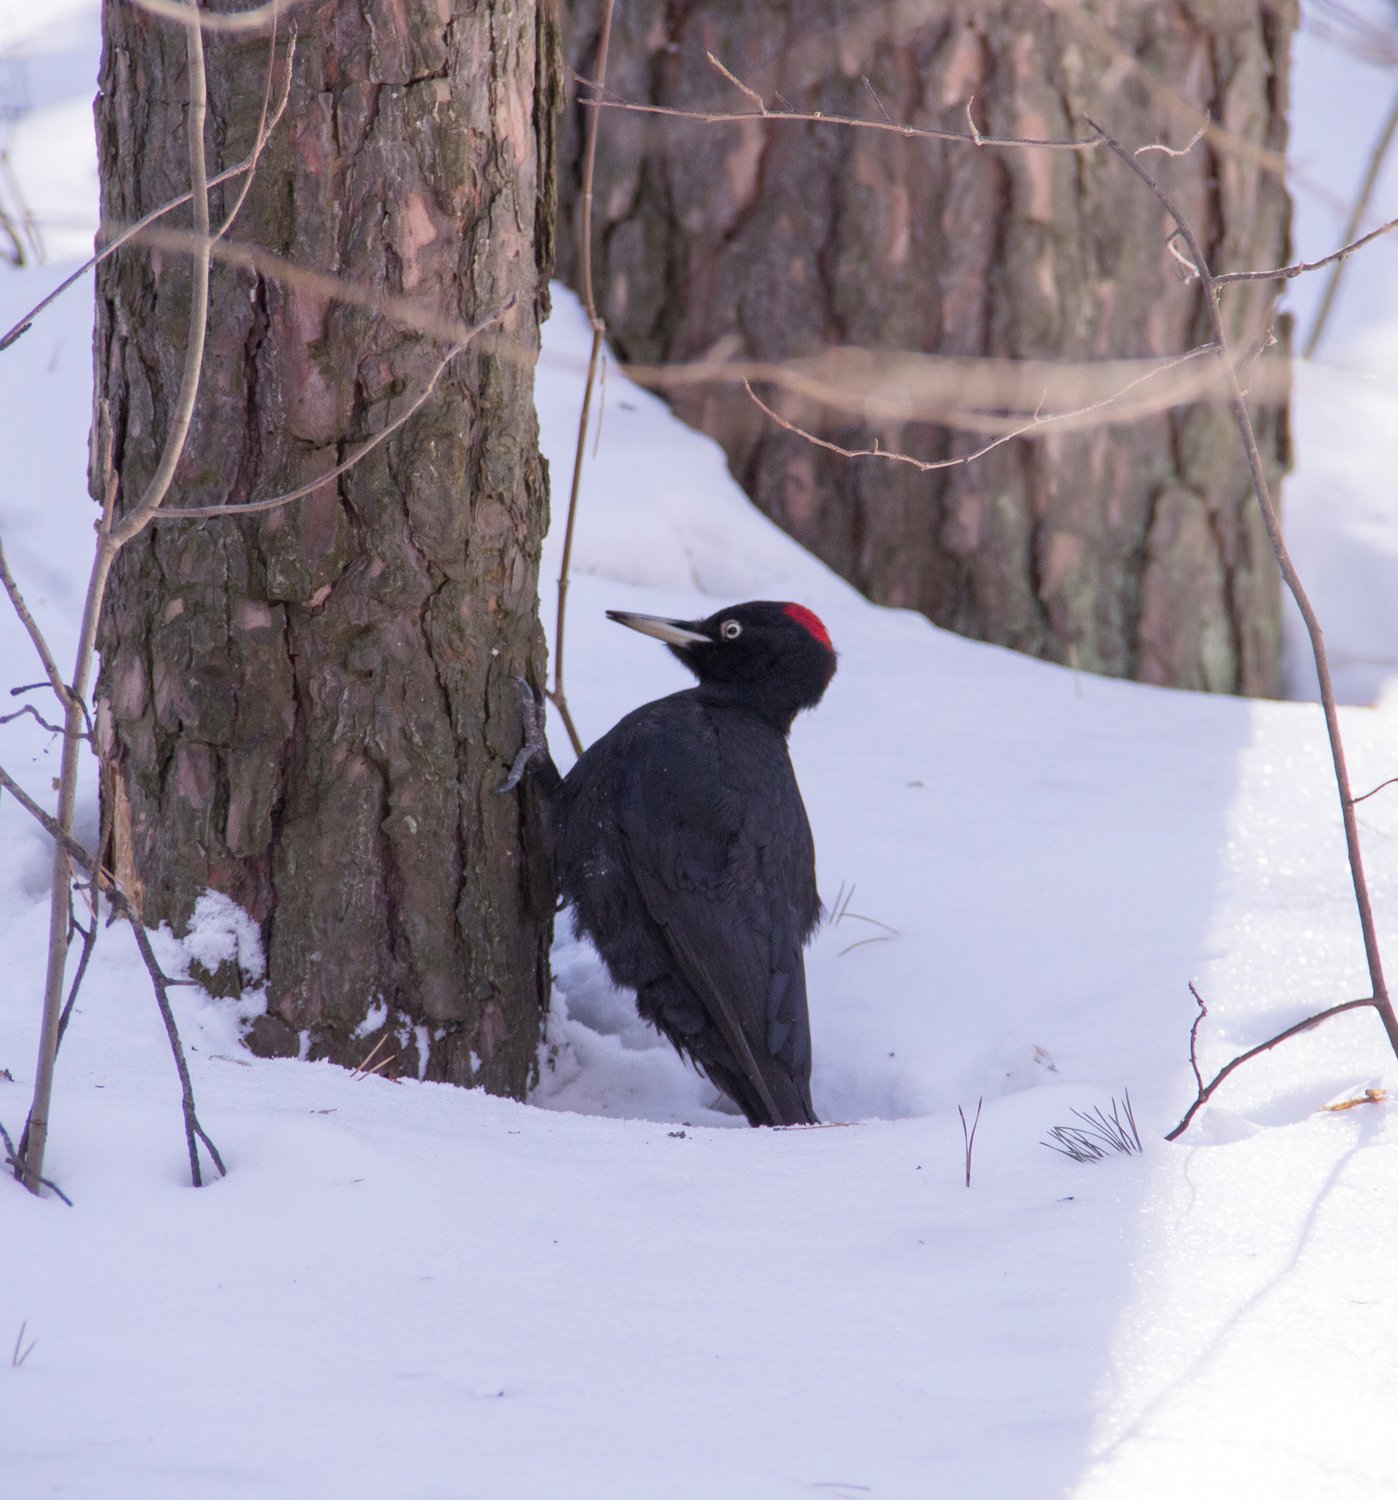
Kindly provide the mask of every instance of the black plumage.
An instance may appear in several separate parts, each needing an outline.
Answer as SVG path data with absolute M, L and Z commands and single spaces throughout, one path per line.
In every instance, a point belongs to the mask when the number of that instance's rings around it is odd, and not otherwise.
M 753 601 L 694 622 L 608 611 L 610 619 L 661 639 L 698 678 L 698 685 L 635 709 L 588 749 L 559 785 L 549 776 L 548 815 L 558 887 L 579 932 L 592 940 L 616 983 L 635 990 L 639 1011 L 739 1106 L 752 1125 L 816 1122 L 810 1091 L 811 1042 L 802 951 L 820 916 L 811 833 L 786 742 L 795 714 L 818 703 L 835 671 L 836 655 L 819 618 L 799 605 Z

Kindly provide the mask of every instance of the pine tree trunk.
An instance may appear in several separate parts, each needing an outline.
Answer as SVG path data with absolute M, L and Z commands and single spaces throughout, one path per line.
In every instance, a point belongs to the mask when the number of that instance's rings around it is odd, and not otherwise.
M 1112 156 L 976 148 L 810 123 L 703 124 L 608 111 L 602 117 L 595 195 L 595 274 L 600 310 L 623 357 L 643 363 L 696 360 L 717 349 L 765 361 L 808 354 L 833 345 L 1016 359 L 1083 360 L 1178 354 L 1210 338 L 1201 298 L 1166 250 L 1170 225 L 1159 205 Z M 721 441 L 735 475 L 766 513 L 878 602 L 915 608 L 956 631 L 1092 670 L 1181 686 L 1269 694 L 1278 684 L 1279 584 L 1226 409 L 1187 406 L 1124 425 L 1007 444 L 974 463 L 933 473 L 827 453 L 778 428 L 740 392 L 708 385 L 672 397 L 681 416 Z M 1215 270 L 1273 267 L 1287 259 L 1290 205 L 1282 177 L 1293 0 L 1209 4 L 940 3 L 922 0 L 861 7 L 827 0 L 674 0 L 665 10 L 619 5 L 606 86 L 612 98 L 697 110 L 742 111 L 754 106 L 708 62 L 710 52 L 771 106 L 966 131 L 968 103 L 983 134 L 1042 137 L 1086 136 L 1094 116 L 1127 143 L 1185 145 L 1206 113 L 1234 142 L 1202 141 L 1183 157 L 1146 157 L 1192 216 Z M 892 446 L 931 461 L 970 451 L 976 439 L 922 422 L 876 431 L 847 420 L 826 420 L 818 434 L 845 447 Z M 576 285 L 582 107 L 568 112 L 561 145 L 561 272 Z M 1274 315 L 1276 282 L 1229 288 L 1224 305 L 1230 328 L 1257 347 Z M 565 46 L 580 76 L 594 71 L 599 0 L 578 0 Z M 1288 461 L 1285 392 L 1256 410 L 1262 452 L 1278 476 Z
M 184 927 L 204 887 L 229 894 L 263 926 L 268 956 L 268 1007 L 248 1035 L 257 1051 L 358 1063 L 376 1046 L 388 1070 L 520 1094 L 533 1076 L 546 984 L 551 909 L 528 804 L 491 795 L 521 738 L 515 673 L 542 675 L 536 575 L 548 501 L 532 401 L 532 377 L 552 255 L 552 129 L 559 70 L 556 33 L 532 3 L 339 0 L 300 7 L 293 91 L 231 236 L 353 284 L 406 296 L 423 311 L 475 324 L 517 298 L 496 334 L 456 358 L 428 404 L 364 462 L 290 507 L 254 517 L 156 525 L 120 556 L 100 634 L 104 788 L 114 864 L 150 922 Z M 280 493 L 327 471 L 394 418 L 423 388 L 448 345 L 294 281 L 215 263 L 207 355 L 194 425 L 168 506 L 224 504 Z M 130 248 L 106 265 L 97 280 L 95 453 L 110 431 L 121 495 L 134 498 L 153 469 L 179 379 L 190 291 L 188 260 L 174 250 Z M 98 128 L 104 219 L 127 223 L 187 189 L 184 33 L 132 6 L 107 5 Z M 243 158 L 256 134 L 268 62 L 267 40 L 208 37 L 210 174 Z M 214 224 L 236 202 L 237 180 L 213 192 Z

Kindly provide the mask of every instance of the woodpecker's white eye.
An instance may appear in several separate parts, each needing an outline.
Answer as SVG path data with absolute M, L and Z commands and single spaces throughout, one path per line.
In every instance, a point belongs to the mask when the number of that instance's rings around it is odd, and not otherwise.
M 736 640 L 742 633 L 742 624 L 733 618 L 723 622 L 720 627 L 720 634 L 724 640 Z

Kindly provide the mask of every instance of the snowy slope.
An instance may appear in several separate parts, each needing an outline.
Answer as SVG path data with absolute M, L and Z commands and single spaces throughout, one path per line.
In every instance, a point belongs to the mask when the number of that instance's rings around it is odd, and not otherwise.
M 197 1193 L 187 1187 L 175 1080 L 143 971 L 122 928 L 106 930 L 61 1060 L 49 1167 L 76 1205 L 33 1199 L 0 1179 L 0 1355 L 25 1327 L 0 1403 L 0 1498 L 397 1497 L 425 1500 L 986 1496 L 990 1500 L 1397 1496 L 1398 1142 L 1389 1105 L 1323 1113 L 1318 1106 L 1398 1079 L 1369 1016 L 1341 1020 L 1244 1070 L 1179 1145 L 1160 1139 L 1193 1095 L 1187 1053 L 1192 978 L 1211 1007 L 1201 1038 L 1206 1066 L 1366 982 L 1317 709 L 1221 700 L 1076 676 L 869 606 L 742 502 L 715 451 L 611 371 L 598 455 L 588 468 L 569 623 L 571 698 L 585 738 L 685 676 L 661 648 L 604 620 L 609 606 L 694 615 L 757 593 L 802 599 L 823 616 L 842 655 L 832 691 L 792 736 L 828 901 L 853 887 L 846 914 L 816 937 L 809 961 L 820 1130 L 747 1131 L 610 988 L 588 949 L 559 934 L 556 997 L 540 1087 L 529 1104 L 242 1054 L 229 1008 L 176 992 L 204 1122 L 229 1161 L 229 1178 Z M 80 296 L 61 305 L 0 362 L 0 534 L 35 608 L 61 639 L 82 584 L 88 317 Z M 0 855 L 0 1122 L 17 1129 L 29 1098 L 46 932 L 47 845 L 8 799 L 1 800 Z M 1299 382 L 1298 423 L 1309 473 L 1344 473 L 1383 537 L 1384 423 L 1337 420 L 1348 404 L 1334 377 L 1315 370 Z M 584 334 L 575 303 L 559 292 L 538 397 L 557 488 L 570 465 Z M 1145 1154 L 1081 1166 L 1043 1148 L 1046 1133 L 1130 1088 Z M 1344 716 L 1356 786 L 1398 775 L 1398 697 Z M 1396 951 L 1398 801 L 1362 806 L 1383 938 Z M 1393 576 L 1381 544 L 1343 554 L 1321 526 L 1313 557 L 1334 593 L 1387 598 Z M 0 728 L 0 761 L 39 793 L 58 760 L 48 736 L 24 719 Z M 3 686 L 35 679 L 27 641 L 0 611 Z M 0 324 L 52 281 L 38 273 L 0 276 Z M 968 1191 L 957 1106 L 985 1100 Z

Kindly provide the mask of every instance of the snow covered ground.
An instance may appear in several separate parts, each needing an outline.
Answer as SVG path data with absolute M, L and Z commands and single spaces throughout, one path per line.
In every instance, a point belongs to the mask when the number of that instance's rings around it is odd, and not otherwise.
M 1084 677 L 938 632 L 916 616 L 872 608 L 745 505 L 716 451 L 611 372 L 598 457 L 588 467 L 570 607 L 570 693 L 585 739 L 685 676 L 661 648 L 604 620 L 608 606 L 695 616 L 753 594 L 801 599 L 826 620 L 842 658 L 831 692 L 792 736 L 828 900 L 851 893 L 808 954 L 821 1129 L 747 1131 L 611 989 L 588 950 L 561 936 L 543 1080 L 529 1104 L 243 1054 L 228 1007 L 176 992 L 203 1118 L 231 1169 L 214 1187 L 188 1190 L 175 1080 L 144 973 L 123 929 L 105 931 L 61 1060 L 48 1165 L 76 1206 L 0 1188 L 0 1497 L 531 1500 L 963 1497 L 1009 1500 L 1398 1496 L 1398 1133 L 1388 1104 L 1328 1113 L 1319 1107 L 1398 1080 L 1372 1016 L 1345 1017 L 1241 1071 L 1180 1144 L 1161 1140 L 1190 1099 L 1191 978 L 1211 1007 L 1200 1037 L 1206 1067 L 1319 1006 L 1368 992 L 1319 714 L 1310 704 L 1225 701 Z M 1348 661 L 1345 729 L 1358 788 L 1398 775 L 1394 473 L 1397 285 L 1382 248 L 1367 263 L 1385 321 L 1353 315 L 1297 384 L 1298 474 L 1286 491 L 1297 552 Z M 0 535 L 31 601 L 67 657 L 91 518 L 84 478 L 90 308 L 75 295 L 0 358 Z M 7 798 L 0 819 L 0 1121 L 17 1130 L 29 1098 L 46 935 L 48 844 Z M 555 476 L 569 472 L 584 332 L 576 305 L 560 292 L 538 387 Z M 1081 1166 L 1043 1147 L 1048 1131 L 1130 1090 L 1145 1152 Z M 1361 807 L 1382 938 L 1398 954 L 1398 792 Z M 37 724 L 0 727 L 0 762 L 39 794 L 58 756 Z M 0 327 L 52 284 L 53 269 L 0 275 Z M 22 632 L 0 611 L 4 686 L 37 676 Z M 984 1101 L 968 1190 L 957 1108 Z

